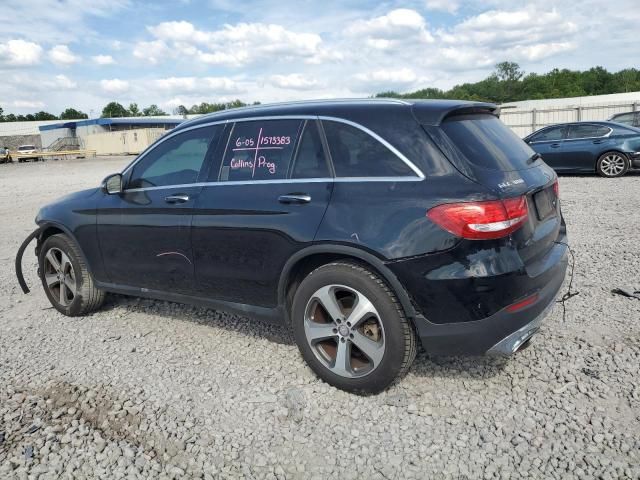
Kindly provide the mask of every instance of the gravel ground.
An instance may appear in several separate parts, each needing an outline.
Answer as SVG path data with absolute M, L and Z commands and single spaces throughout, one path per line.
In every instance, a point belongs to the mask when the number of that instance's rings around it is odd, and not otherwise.
M 25 269 L 34 292 L 23 296 L 14 277 L 13 259 L 20 242 L 34 227 L 33 219 L 40 206 L 64 193 L 91 186 L 129 161 L 124 158 L 101 158 L 93 160 L 0 165 L 0 263 L 0 478 L 341 478 L 345 479 L 436 478 L 563 478 L 640 478 L 640 301 L 611 294 L 612 287 L 640 287 L 640 175 L 611 180 L 589 177 L 562 177 L 560 183 L 563 206 L 576 259 L 575 289 L 581 293 L 566 303 L 566 318 L 558 305 L 530 347 L 507 361 L 488 358 L 431 358 L 421 352 L 407 377 L 382 395 L 363 398 L 338 391 L 317 380 L 302 360 L 287 329 L 265 325 L 220 312 L 167 303 L 111 295 L 102 311 L 84 318 L 65 318 L 51 308 L 35 277 L 35 256 L 25 255 Z

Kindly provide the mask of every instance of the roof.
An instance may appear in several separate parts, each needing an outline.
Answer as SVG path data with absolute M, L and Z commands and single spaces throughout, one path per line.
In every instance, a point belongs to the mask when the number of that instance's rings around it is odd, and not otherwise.
M 378 113 L 401 109 L 410 111 L 423 124 L 437 125 L 448 115 L 455 111 L 462 110 L 474 110 L 481 109 L 493 113 L 497 112 L 497 107 L 489 103 L 460 101 L 456 100 L 414 100 L 377 98 L 375 99 L 341 99 L 298 101 L 292 102 L 268 104 L 263 104 L 225 110 L 201 116 L 181 124 L 178 129 L 219 121 L 231 121 L 243 118 L 252 117 L 286 116 L 291 115 L 331 116 L 348 118 L 369 113 L 374 110 Z
M 500 106 L 505 110 L 512 111 L 519 109 L 523 109 L 528 110 L 532 109 L 559 108 L 566 107 L 564 108 L 583 106 L 596 106 L 600 105 L 604 106 L 618 104 L 627 104 L 640 103 L 640 92 L 628 92 L 623 93 L 587 96 L 547 99 L 529 100 L 505 103 Z
M 185 121 L 182 117 L 122 117 L 120 118 L 101 118 L 81 120 L 73 120 L 66 122 L 49 124 L 40 126 L 38 130 L 42 131 L 64 128 L 76 128 L 81 126 L 96 125 L 177 125 Z
M 48 121 L 28 121 L 6 122 L 0 122 L 0 137 L 18 135 L 39 135 L 40 132 L 39 127 L 60 123 L 60 120 L 50 120 Z

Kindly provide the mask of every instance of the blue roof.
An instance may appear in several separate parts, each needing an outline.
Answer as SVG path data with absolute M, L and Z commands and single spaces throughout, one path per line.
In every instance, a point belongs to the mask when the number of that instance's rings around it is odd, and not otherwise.
M 80 126 L 97 125 L 177 125 L 183 122 L 185 119 L 167 118 L 155 118 L 141 117 L 139 118 L 102 118 L 72 121 L 56 124 L 44 125 L 39 127 L 40 131 L 52 130 L 64 128 L 75 128 Z

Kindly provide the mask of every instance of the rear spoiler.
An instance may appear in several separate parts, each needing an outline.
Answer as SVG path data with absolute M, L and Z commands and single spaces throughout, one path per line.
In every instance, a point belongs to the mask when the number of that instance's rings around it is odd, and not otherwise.
M 436 107 L 432 102 L 421 103 L 420 101 L 416 102 L 412 105 L 412 111 L 417 121 L 423 125 L 438 126 L 446 119 L 452 116 L 474 114 L 490 114 L 499 117 L 500 113 L 500 109 L 496 104 L 481 102 L 472 102 L 448 100 L 441 100 Z

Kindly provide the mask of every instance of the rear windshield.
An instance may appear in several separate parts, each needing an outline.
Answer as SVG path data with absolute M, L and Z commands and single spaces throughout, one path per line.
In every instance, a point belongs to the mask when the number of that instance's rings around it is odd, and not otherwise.
M 449 138 L 455 147 L 468 161 L 477 166 L 490 169 L 506 171 L 523 169 L 531 167 L 527 162 L 535 152 L 523 141 L 496 117 L 492 115 L 474 115 L 453 116 L 441 124 L 441 128 Z
M 35 148 L 35 146 L 27 145 L 25 146 L 21 146 L 17 149 L 20 150 L 34 150 Z

